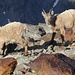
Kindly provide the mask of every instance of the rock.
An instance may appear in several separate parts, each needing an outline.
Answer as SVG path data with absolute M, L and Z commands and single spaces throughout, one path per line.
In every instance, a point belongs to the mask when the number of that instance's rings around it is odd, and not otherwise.
M 64 50 L 64 52 L 66 48 L 63 46 L 54 46 L 53 50 L 54 48 L 54 51 L 58 51 L 56 50 L 60 51 Z
M 21 64 L 16 66 L 16 69 L 15 69 L 13 74 L 16 75 L 14 74 L 19 75 L 19 74 L 22 75 L 27 72 L 27 69 L 30 68 L 26 65 L 28 64 L 22 63 Z
M 27 28 L 26 34 L 24 35 L 25 39 L 28 39 L 28 37 L 35 39 L 33 40 L 38 40 L 41 36 L 42 33 L 43 35 L 43 32 L 39 30 L 39 27 L 31 24 L 26 24 Z
M 24 75 L 27 71 L 25 68 L 22 68 L 21 71 Z
M 45 42 L 53 40 L 52 39 L 52 34 L 48 33 L 49 34 L 46 34 L 39 39 L 46 41 Z
M 49 41 L 54 40 L 61 43 L 61 36 L 60 32 L 56 33 L 55 32 L 51 33 L 48 33 L 42 36 L 40 39 L 45 41 L 45 42 Z
M 75 73 L 75 65 L 74 67 L 75 60 L 73 60 L 69 58 L 62 54 L 41 54 L 40 56 L 33 61 L 30 62 L 29 65 L 32 69 L 36 71 L 39 75 L 74 75 Z
M 37 75 L 37 73 L 36 72 L 32 73 L 33 72 L 28 72 L 24 75 Z
M 38 25 L 39 27 L 44 29 L 46 33 L 46 34 L 51 33 L 53 33 L 52 29 L 48 27 L 45 23 L 39 23 Z
M 6 58 L 4 59 L 0 59 L 0 75 L 11 75 L 9 74 L 13 73 L 14 70 L 17 64 L 17 63 L 16 59 L 12 58 Z
M 42 40 L 40 40 L 39 45 L 43 45 L 46 41 Z

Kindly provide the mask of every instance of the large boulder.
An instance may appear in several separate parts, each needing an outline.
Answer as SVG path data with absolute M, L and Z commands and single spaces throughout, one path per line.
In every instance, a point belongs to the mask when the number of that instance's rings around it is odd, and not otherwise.
M 12 58 L 3 58 L 5 59 L 0 59 L 0 75 L 11 75 L 9 74 L 13 73 L 14 70 L 17 64 L 17 63 L 16 59 Z
M 74 75 L 75 73 L 75 67 L 74 62 L 75 64 L 75 60 L 73 60 L 69 58 L 62 54 L 41 54 L 40 56 L 33 61 L 30 62 L 29 65 L 32 69 L 36 71 L 39 75 Z

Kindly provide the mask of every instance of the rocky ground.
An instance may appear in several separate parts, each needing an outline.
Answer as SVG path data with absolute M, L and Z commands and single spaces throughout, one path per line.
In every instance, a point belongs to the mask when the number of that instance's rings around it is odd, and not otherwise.
M 28 25 L 29 29 L 27 33 L 26 35 L 25 33 L 25 38 L 28 38 L 29 37 L 34 39 L 31 41 L 34 41 L 35 46 L 32 44 L 31 43 L 29 47 L 28 48 L 28 55 L 26 56 L 23 55 L 23 51 L 20 46 L 19 48 L 18 46 L 18 50 L 13 51 L 15 52 L 7 53 L 9 54 L 4 57 L 1 56 L 0 58 L 5 58 L 12 57 L 16 59 L 18 63 L 15 70 L 14 71 L 12 75 L 37 75 L 37 73 L 29 67 L 28 63 L 31 61 L 32 61 L 38 57 L 39 56 L 41 56 L 39 55 L 43 53 L 46 54 L 52 54 L 61 53 L 71 58 L 75 59 L 75 46 L 68 46 L 64 47 L 66 46 L 62 47 L 58 45 L 61 43 L 61 39 L 59 35 L 58 34 L 55 38 L 55 41 L 51 41 L 52 37 L 52 32 L 45 24 L 41 24 L 41 23 L 37 26 L 33 26 L 35 25 L 29 26 Z

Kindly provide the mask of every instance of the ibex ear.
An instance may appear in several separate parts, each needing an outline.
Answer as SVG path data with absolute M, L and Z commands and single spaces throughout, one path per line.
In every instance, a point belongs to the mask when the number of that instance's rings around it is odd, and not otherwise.
M 54 15 L 54 11 L 52 9 L 51 14 L 52 15 Z
M 45 18 L 46 13 L 44 9 L 43 9 L 42 13 L 41 13 L 44 18 Z
M 54 15 L 54 13 L 53 9 L 50 9 L 49 14 Z
M 45 16 L 44 12 L 43 11 L 42 13 L 41 13 L 44 18 Z

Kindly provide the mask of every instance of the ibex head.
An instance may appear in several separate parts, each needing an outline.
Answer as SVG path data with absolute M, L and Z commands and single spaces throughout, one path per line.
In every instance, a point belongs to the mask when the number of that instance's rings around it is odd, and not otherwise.
M 51 17 L 52 17 L 54 13 L 53 10 L 50 10 L 49 13 L 46 13 L 44 9 L 42 12 L 42 16 L 43 16 L 47 25 L 50 25 Z

